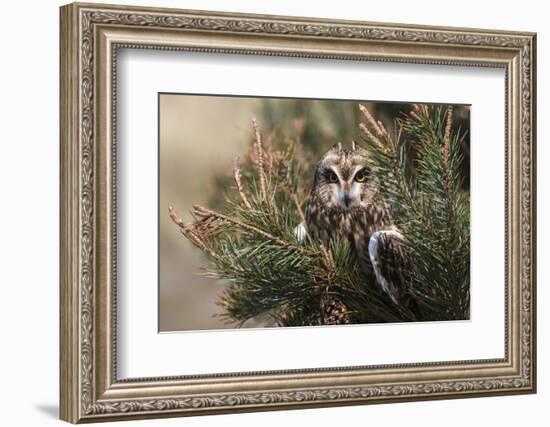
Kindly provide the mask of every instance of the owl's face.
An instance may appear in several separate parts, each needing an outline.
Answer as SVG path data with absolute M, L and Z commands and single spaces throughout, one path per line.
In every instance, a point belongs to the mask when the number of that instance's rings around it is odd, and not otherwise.
M 366 152 L 353 144 L 351 149 L 343 149 L 339 143 L 326 153 L 319 162 L 316 169 L 313 188 L 324 207 L 331 209 L 335 208 L 343 210 L 349 210 L 364 206 L 370 202 L 370 197 L 374 191 L 372 183 L 369 179 L 369 175 L 366 163 Z

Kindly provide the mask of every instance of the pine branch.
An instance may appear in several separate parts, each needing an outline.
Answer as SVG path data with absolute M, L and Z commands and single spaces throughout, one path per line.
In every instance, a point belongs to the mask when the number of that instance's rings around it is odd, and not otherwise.
M 258 169 L 260 192 L 262 199 L 265 198 L 266 192 L 265 180 L 264 161 L 263 149 L 261 135 L 260 131 L 255 118 L 253 118 L 252 121 L 254 129 L 255 138 L 256 160 L 257 165 Z
M 390 202 L 395 218 L 405 238 L 405 243 L 416 267 L 411 272 L 412 279 L 411 296 L 424 310 L 423 316 L 439 320 L 469 318 L 469 208 L 468 195 L 461 191 L 462 175 L 460 145 L 463 136 L 454 132 L 452 120 L 453 109 L 417 104 L 410 113 L 395 123 L 399 131 L 391 142 L 382 146 L 366 133 L 372 167 L 383 193 Z M 415 151 L 415 165 L 410 165 L 411 151 Z M 407 133 L 407 139 L 401 138 L 400 132 Z M 414 173 L 407 173 L 412 169 Z
M 304 248 L 298 246 L 280 239 L 257 227 L 243 222 L 237 219 L 230 217 L 218 212 L 213 211 L 199 205 L 193 205 L 193 213 L 205 220 L 215 219 L 229 223 L 234 225 L 242 230 L 251 232 L 274 242 L 278 245 L 285 247 L 288 247 L 300 252 L 304 252 Z
M 234 166 L 234 178 L 237 190 L 242 202 L 245 206 L 248 209 L 252 209 L 252 208 L 244 192 L 243 187 L 241 180 L 242 174 L 241 176 L 241 171 L 239 163 L 239 159 L 238 155 L 235 159 Z

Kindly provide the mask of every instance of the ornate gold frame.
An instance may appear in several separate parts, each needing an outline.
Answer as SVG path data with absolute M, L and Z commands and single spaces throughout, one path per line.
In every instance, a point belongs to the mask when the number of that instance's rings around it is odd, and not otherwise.
M 90 4 L 73 4 L 61 7 L 61 50 L 60 116 L 61 153 L 60 344 L 61 419 L 76 422 L 205 414 L 479 396 L 536 392 L 535 291 L 536 206 L 535 161 L 535 33 L 526 33 L 268 16 Z M 273 372 L 264 372 L 186 377 L 116 380 L 116 257 L 116 244 L 113 176 L 116 164 L 113 153 L 115 133 L 115 66 L 117 47 L 143 48 L 271 55 L 500 67 L 506 69 L 506 177 L 506 336 L 504 359 Z

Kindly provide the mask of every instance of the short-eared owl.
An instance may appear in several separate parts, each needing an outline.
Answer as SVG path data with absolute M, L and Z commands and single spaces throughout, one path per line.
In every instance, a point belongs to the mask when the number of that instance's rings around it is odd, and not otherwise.
M 366 164 L 367 152 L 353 141 L 351 149 L 343 149 L 340 143 L 336 145 L 325 154 L 317 164 L 312 187 L 307 200 L 305 215 L 306 225 L 301 224 L 296 231 L 298 238 L 303 239 L 307 233 L 325 243 L 334 238 L 342 238 L 348 240 L 356 254 L 363 271 L 374 271 L 378 285 L 386 292 L 395 303 L 401 303 L 404 292 L 404 258 L 401 245 L 402 236 L 394 224 L 387 204 L 378 190 L 376 183 L 371 178 Z

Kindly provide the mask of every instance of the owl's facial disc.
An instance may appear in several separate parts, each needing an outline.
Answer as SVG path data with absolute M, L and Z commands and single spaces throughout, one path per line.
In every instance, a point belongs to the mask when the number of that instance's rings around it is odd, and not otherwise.
M 332 196 L 332 204 L 340 208 L 345 210 L 360 206 L 361 202 L 361 197 L 366 185 L 366 172 L 363 172 L 363 167 L 357 167 L 343 176 L 337 168 L 330 168 L 328 181 L 331 188 Z

